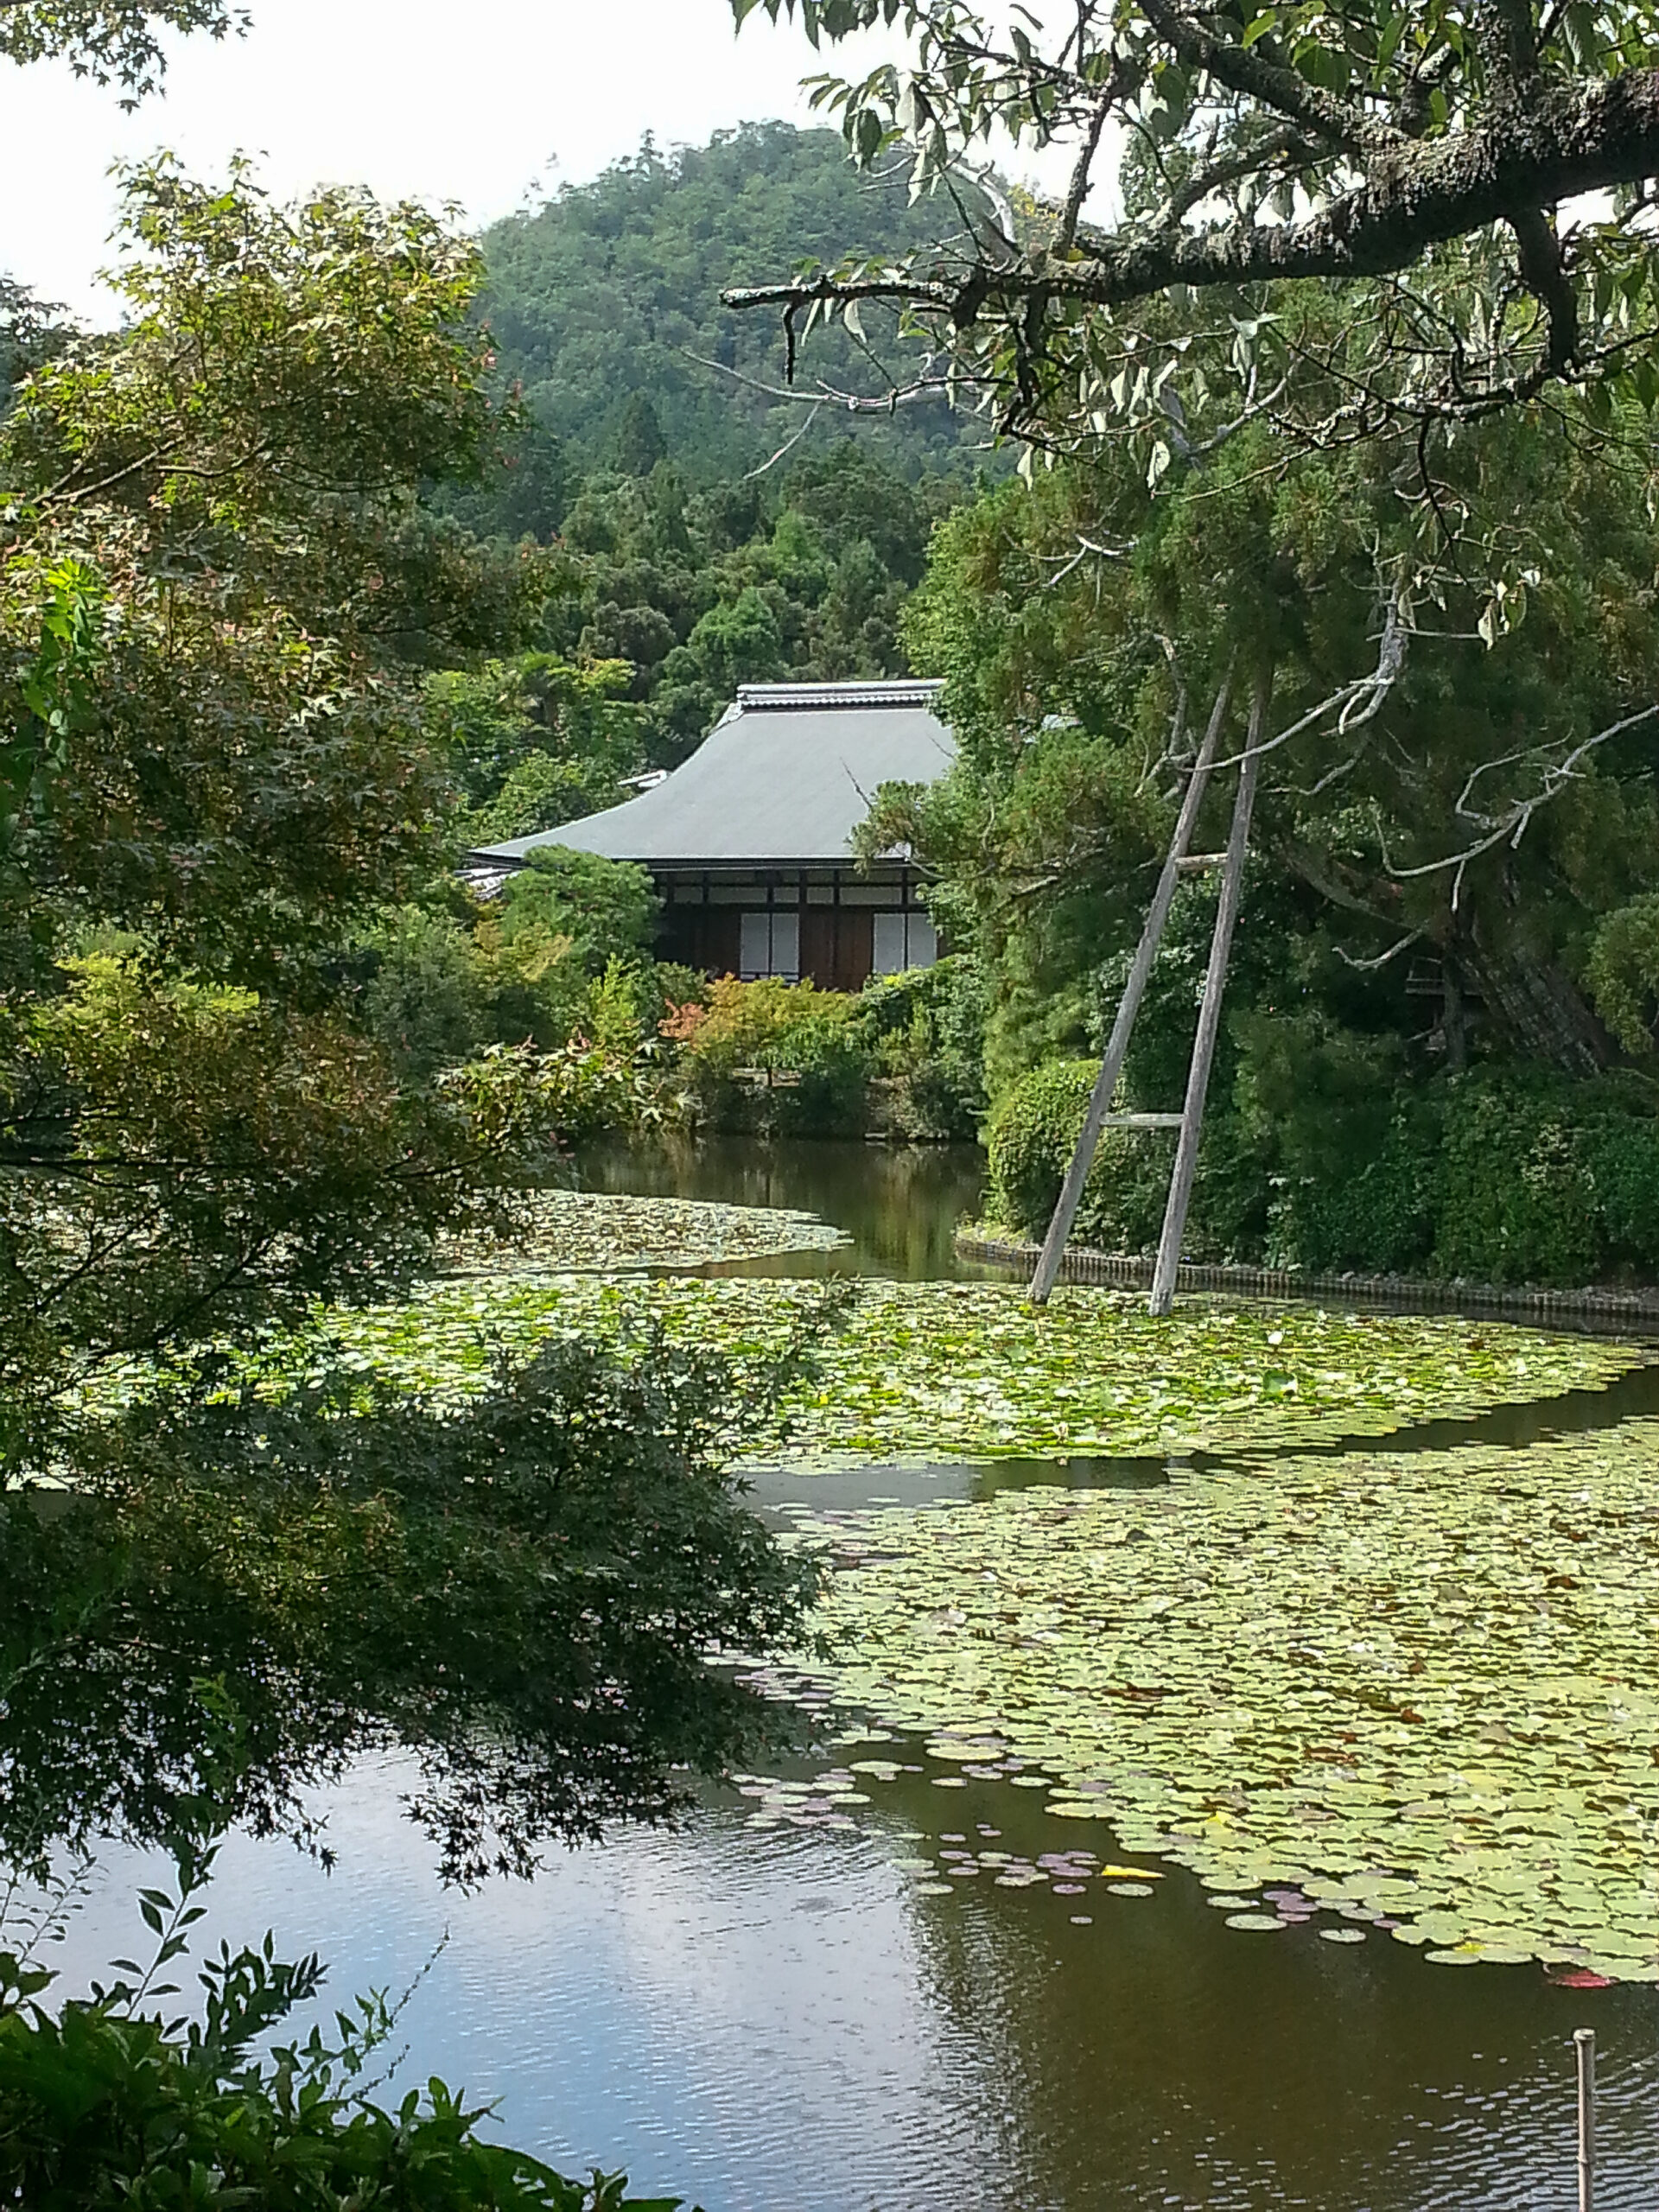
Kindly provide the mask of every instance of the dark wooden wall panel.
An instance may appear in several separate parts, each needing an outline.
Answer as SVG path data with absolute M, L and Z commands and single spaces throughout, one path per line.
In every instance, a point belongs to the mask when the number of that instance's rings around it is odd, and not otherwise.
M 869 909 L 810 906 L 801 910 L 801 970 L 821 988 L 852 991 L 859 990 L 870 976 L 873 961 L 873 925 Z
M 734 906 L 677 905 L 664 909 L 658 932 L 658 956 L 661 960 L 679 963 L 713 976 L 737 973 L 739 966 L 741 931 L 740 911 Z

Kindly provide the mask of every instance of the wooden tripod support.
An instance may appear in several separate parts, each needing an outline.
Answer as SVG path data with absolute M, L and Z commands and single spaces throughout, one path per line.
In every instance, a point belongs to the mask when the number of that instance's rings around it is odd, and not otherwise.
M 1190 856 L 1187 850 L 1207 785 L 1230 693 L 1228 683 L 1219 691 L 1197 758 L 1080 1132 L 1031 1281 L 1029 1300 L 1041 1306 L 1052 1290 L 1102 1132 L 1108 1127 L 1179 1129 L 1179 1136 L 1148 1306 L 1155 1316 L 1170 1312 L 1195 1173 L 1204 1111 L 1239 903 L 1259 768 L 1259 747 L 1269 688 L 1263 680 L 1255 688 L 1226 853 Z M 1183 1110 L 1179 1114 L 1115 1114 L 1110 1109 L 1138 1013 L 1164 933 L 1179 877 L 1218 864 L 1222 870 L 1222 886 Z

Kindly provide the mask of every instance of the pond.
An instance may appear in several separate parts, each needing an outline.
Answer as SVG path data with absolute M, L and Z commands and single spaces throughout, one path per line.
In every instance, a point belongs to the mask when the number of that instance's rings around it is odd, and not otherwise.
M 1600 2040 L 1602 2212 L 1652 2205 L 1659 2169 L 1659 1982 L 1571 1986 L 1537 1960 L 1471 1963 L 1361 1894 L 1306 1895 L 1180 1821 L 1154 1758 L 1128 1770 L 1145 1808 L 1141 1827 L 1070 1816 L 1046 1779 L 1083 1755 L 976 1719 L 987 1701 L 1095 1656 L 1051 1618 L 1016 1620 L 950 1730 L 937 1712 L 912 1726 L 941 1679 L 934 1656 L 982 1600 L 948 1588 L 933 1614 L 913 1602 L 938 1573 L 933 1537 L 972 1540 L 972 1586 L 983 1593 L 1040 1522 L 1074 1548 L 1142 1538 L 1160 1515 L 1180 1611 L 1137 1579 L 1141 1619 L 1111 1630 L 1154 1653 L 1173 1618 L 1190 1642 L 1205 1605 L 1264 1679 L 1286 1659 L 1262 1626 L 1307 1567 L 1319 1516 L 1337 1533 L 1456 1503 L 1391 1627 L 1429 1720 L 1443 1661 L 1454 1678 L 1492 1669 L 1491 1734 L 1503 1737 L 1503 1619 L 1467 1611 L 1469 1546 L 1489 1542 L 1499 1573 L 1522 1576 L 1537 1534 L 1522 1495 L 1531 1470 L 1567 1465 L 1577 1499 L 1602 1482 L 1632 1520 L 1578 1558 L 1567 1590 L 1516 1603 L 1540 1637 L 1595 1637 L 1603 1618 L 1641 1652 L 1656 1592 L 1641 1580 L 1655 1516 L 1646 1473 L 1659 1471 L 1659 1368 L 1603 1348 L 1588 1386 L 1563 1389 L 1546 1340 L 1487 1330 L 1466 1339 L 1484 1379 L 1449 1411 L 1440 1369 L 1430 1414 L 1379 1440 L 1370 1411 L 1335 1391 L 1322 1427 L 1307 1407 L 1247 1462 L 1219 1431 L 1217 1448 L 927 1459 L 817 1471 L 799 1460 L 755 1469 L 754 1503 L 775 1524 L 837 1550 L 836 1591 L 876 1593 L 842 1686 L 779 1675 L 771 1686 L 817 1708 L 823 1738 L 812 1757 L 704 1791 L 686 1824 L 556 1856 L 535 1884 L 445 1894 L 424 1840 L 398 1815 L 397 1765 L 362 1767 L 328 1801 L 332 1874 L 280 1843 L 226 1845 L 207 1932 L 240 1942 L 271 1926 L 289 1953 L 315 1948 L 334 1963 L 330 1994 L 409 1985 L 448 1933 L 404 2014 L 402 2084 L 434 2071 L 499 2104 L 501 2132 L 568 2168 L 627 2166 L 639 2187 L 684 2192 L 714 2212 L 1133 2212 L 1145 2207 L 1538 2212 L 1574 2202 L 1572 2031 L 1590 2024 Z M 861 1146 L 728 1147 L 696 1154 L 586 1156 L 588 1188 L 817 1211 L 852 1232 L 851 1246 L 715 1263 L 721 1271 L 951 1280 L 950 1229 L 976 1203 L 976 1154 L 889 1154 Z M 1513 1886 L 1552 1808 L 1514 1821 L 1478 1775 L 1412 1812 L 1448 1822 L 1442 1876 Z M 131 1945 L 132 1866 L 111 1857 L 74 1924 L 65 1963 L 73 1979 Z M 1644 1919 L 1639 1940 L 1659 1962 L 1659 1850 L 1651 1782 L 1621 1782 L 1646 1827 L 1601 1870 Z M 1294 1524 L 1264 1541 L 1254 1526 L 1281 1497 L 1295 1500 Z M 1576 1681 L 1541 1643 L 1540 1681 Z M 1177 1421 L 1205 1436 L 1217 1425 L 1202 1406 Z M 1192 1579 L 1200 1553 L 1217 1588 Z
M 671 1140 L 646 1150 L 614 1142 L 585 1147 L 576 1157 L 575 1180 L 582 1189 L 652 1198 L 673 1196 L 739 1205 L 798 1211 L 818 1216 L 845 1231 L 849 1242 L 836 1252 L 782 1255 L 774 1260 L 742 1263 L 744 1274 L 857 1274 L 909 1281 L 979 1277 L 991 1271 L 956 1258 L 953 1236 L 960 1222 L 978 1213 L 985 1181 L 984 1154 L 975 1146 L 893 1147 L 856 1141 L 784 1140 L 761 1146 L 749 1138 L 712 1135 L 697 1143 Z

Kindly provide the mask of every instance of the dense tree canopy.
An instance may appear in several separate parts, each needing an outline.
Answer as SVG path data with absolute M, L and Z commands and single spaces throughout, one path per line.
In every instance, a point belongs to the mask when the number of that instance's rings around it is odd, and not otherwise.
M 1400 499 L 1387 455 L 1374 448 L 1291 461 L 1258 429 L 1151 494 L 1128 457 L 1053 470 L 950 518 L 906 624 L 917 664 L 950 678 L 945 705 L 964 747 L 960 773 L 871 832 L 878 840 L 909 823 L 921 850 L 943 863 L 950 911 L 991 955 L 1014 1025 L 1058 1042 L 1079 1036 L 1074 985 L 1139 925 L 1152 863 L 1166 840 L 1170 791 L 1227 671 L 1271 671 L 1274 699 L 1254 845 L 1286 887 L 1281 918 L 1398 984 L 1427 957 L 1480 1015 L 1488 1047 L 1581 1071 L 1606 1064 L 1614 1048 L 1584 1001 L 1592 952 L 1611 918 L 1652 892 L 1653 578 L 1659 550 L 1650 518 L 1651 465 L 1637 448 L 1541 436 L 1522 418 L 1503 416 L 1459 440 L 1446 492 L 1506 543 L 1529 580 L 1501 604 L 1421 558 L 1421 516 Z M 1004 1069 L 1033 1056 L 1010 1042 Z
M 715 484 L 694 492 L 673 462 L 658 462 L 644 479 L 605 473 L 589 479 L 569 511 L 543 616 L 546 641 L 566 657 L 629 663 L 645 756 L 664 766 L 684 757 L 746 681 L 831 680 L 904 673 L 898 613 L 906 592 L 922 575 L 931 523 L 957 495 L 950 483 L 932 478 L 913 486 L 874 454 L 849 442 L 792 466 L 774 487 L 771 478 Z
M 457 798 L 499 791 L 531 756 L 601 775 L 617 671 L 503 659 L 532 634 L 547 581 L 533 546 L 492 551 L 423 503 L 424 485 L 478 477 L 503 425 L 476 318 L 477 250 L 419 210 L 333 192 L 280 209 L 239 169 L 222 188 L 193 185 L 166 161 L 126 176 L 125 327 L 46 351 L 0 423 L 0 1585 L 27 1595 L 0 1620 L 0 1846 L 11 1853 L 67 1834 L 161 1832 L 211 1749 L 195 1683 L 219 1673 L 253 1747 L 242 1810 L 282 1818 L 306 1783 L 372 1744 L 410 1744 L 427 1763 L 429 1814 L 454 1873 L 530 1861 L 538 1839 L 668 1807 L 674 1765 L 719 1759 L 746 1737 L 756 1707 L 705 1672 L 711 1642 L 761 1642 L 798 1615 L 805 1589 L 717 1470 L 709 1406 L 736 1402 L 727 1378 L 658 1368 L 651 1382 L 574 1352 L 511 1374 L 471 1413 L 364 1400 L 361 1376 L 288 1372 L 262 1395 L 234 1363 L 339 1303 L 407 1283 L 446 1226 L 498 1218 L 525 1178 L 546 1173 L 596 1057 L 515 1050 L 422 1055 L 363 988 L 365 942 L 446 874 Z M 519 950 L 546 966 L 583 902 L 569 886 Z
M 25 1495 L 0 1493 L 0 1571 L 11 1594 L 0 1622 L 0 1856 L 22 1857 L 41 1837 L 160 1836 L 212 1748 L 198 1685 L 217 1677 L 236 1703 L 247 1756 L 232 1814 L 257 1827 L 306 1827 L 304 1791 L 367 1750 L 404 1748 L 419 1768 L 413 1803 L 451 1879 L 530 1870 L 548 1840 L 593 1836 L 618 1818 L 659 1818 L 684 1802 L 677 1767 L 716 1768 L 759 1739 L 757 1704 L 706 1662 L 710 1647 L 758 1650 L 798 1630 L 814 1571 L 779 1553 L 724 1469 L 737 1421 L 760 1408 L 717 1362 L 644 1342 L 627 1367 L 576 1345 L 554 1344 L 461 1409 L 366 1389 L 362 1375 L 330 1363 L 326 1338 L 308 1347 L 312 1375 L 285 1402 L 253 1386 L 213 1403 L 165 1396 L 77 1434 L 75 1498 L 44 1513 Z
M 928 212 L 910 207 L 901 180 L 861 180 L 835 133 L 768 122 L 717 135 L 707 146 L 663 150 L 651 142 L 589 183 L 563 188 L 541 207 L 491 226 L 481 240 L 488 271 L 483 308 L 500 353 L 499 373 L 518 385 L 542 433 L 563 442 L 575 475 L 611 466 L 643 474 L 641 436 L 649 423 L 693 486 L 741 475 L 802 431 L 806 411 L 783 386 L 784 352 L 773 330 L 721 307 L 720 290 L 754 267 L 790 266 L 804 254 L 828 260 L 850 251 L 891 257 L 924 245 L 931 230 Z M 844 409 L 822 408 L 801 448 L 819 453 L 855 431 L 862 443 L 906 472 L 974 466 L 986 433 L 970 415 L 955 415 L 938 393 L 923 404 L 849 425 Z M 832 380 L 848 374 L 859 359 L 857 344 L 838 333 L 823 364 Z
M 129 327 L 117 339 L 79 341 L 37 369 L 0 429 L 7 519 L 0 543 L 0 704 L 7 727 L 0 866 L 4 1078 L 0 1120 L 7 1387 L 36 1408 L 73 1386 L 85 1363 L 172 1336 L 408 1262 L 487 1165 L 459 1100 L 407 1096 L 346 1018 L 332 977 L 353 918 L 423 878 L 441 850 L 442 761 L 420 735 L 420 678 L 398 656 L 410 633 L 479 637 L 519 589 L 518 578 L 418 514 L 412 487 L 424 474 L 474 468 L 492 433 L 478 341 L 466 327 L 474 254 L 419 213 L 327 194 L 292 213 L 272 209 L 241 176 L 222 192 L 189 186 L 166 163 L 127 178 Z

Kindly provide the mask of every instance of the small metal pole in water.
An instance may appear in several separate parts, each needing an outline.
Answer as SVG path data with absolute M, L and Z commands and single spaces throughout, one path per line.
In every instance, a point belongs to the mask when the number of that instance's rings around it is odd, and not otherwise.
M 1593 2212 L 1595 2146 L 1595 2031 L 1582 2027 L 1574 2032 L 1577 2059 L 1579 2212 Z

